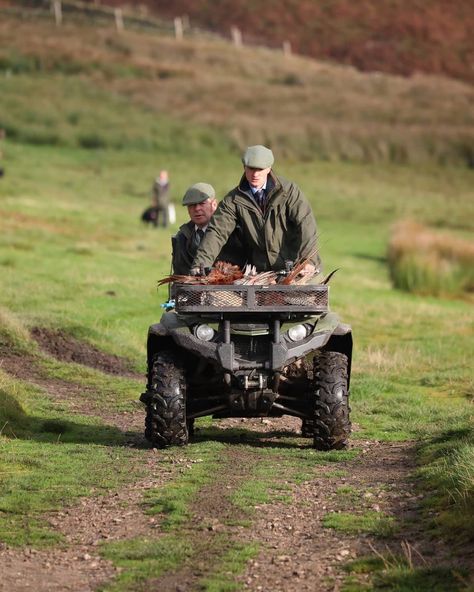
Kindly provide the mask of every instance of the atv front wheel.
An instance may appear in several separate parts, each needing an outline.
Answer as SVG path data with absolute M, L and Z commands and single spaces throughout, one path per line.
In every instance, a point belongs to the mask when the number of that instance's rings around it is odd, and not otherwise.
M 301 433 L 302 437 L 307 438 L 313 438 L 314 432 L 314 419 L 311 419 L 305 418 L 302 420 Z
M 186 418 L 186 383 L 184 369 L 177 356 L 172 351 L 163 351 L 155 354 L 150 362 L 148 381 L 148 392 L 149 396 L 146 405 L 147 412 L 145 422 L 145 436 L 153 446 L 160 448 L 172 445 L 181 446 L 188 444 L 189 436 Z
M 351 431 L 348 383 L 348 357 L 342 353 L 330 351 L 321 351 L 314 357 L 313 388 L 314 397 L 313 401 L 314 421 L 313 444 L 314 448 L 325 451 L 345 448 Z

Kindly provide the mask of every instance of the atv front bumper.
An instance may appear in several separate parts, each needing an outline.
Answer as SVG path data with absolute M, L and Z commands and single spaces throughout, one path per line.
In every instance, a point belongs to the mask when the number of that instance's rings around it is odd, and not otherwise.
M 188 352 L 215 364 L 226 372 L 233 373 L 251 368 L 260 368 L 269 371 L 280 371 L 286 366 L 308 355 L 325 346 L 332 336 L 342 336 L 351 332 L 350 326 L 341 323 L 337 315 L 333 313 L 327 313 L 318 319 L 314 328 L 310 335 L 301 341 L 293 342 L 285 338 L 284 334 L 279 336 L 276 340 L 269 336 L 268 347 L 268 355 L 262 363 L 252 359 L 244 359 L 236 353 L 232 337 L 227 342 L 217 341 L 202 341 L 193 334 L 188 326 L 182 326 L 175 328 L 167 328 L 159 323 L 150 327 L 149 334 L 159 337 L 169 336 L 183 352 Z

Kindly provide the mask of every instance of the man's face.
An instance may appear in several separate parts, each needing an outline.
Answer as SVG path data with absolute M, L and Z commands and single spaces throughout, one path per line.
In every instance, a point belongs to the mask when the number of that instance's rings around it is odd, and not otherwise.
M 244 166 L 245 176 L 251 187 L 258 188 L 262 187 L 266 182 L 268 174 L 270 173 L 271 167 L 263 169 L 253 168 L 248 166 Z
M 187 206 L 189 215 L 192 222 L 198 226 L 202 227 L 206 226 L 209 222 L 213 214 L 217 207 L 217 203 L 216 199 L 208 199 L 204 201 L 196 204 Z

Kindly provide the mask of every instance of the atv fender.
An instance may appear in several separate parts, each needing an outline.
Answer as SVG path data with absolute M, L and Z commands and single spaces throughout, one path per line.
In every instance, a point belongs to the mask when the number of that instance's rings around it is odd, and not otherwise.
M 148 331 L 147 346 L 147 358 L 149 362 L 152 360 L 154 355 L 159 351 L 163 351 L 172 348 L 174 343 L 167 328 L 161 323 L 157 323 L 150 326 Z
M 325 347 L 334 333 L 344 330 L 338 316 L 334 313 L 327 313 L 318 319 L 314 330 L 310 337 L 301 342 L 294 343 L 283 341 L 272 346 L 272 369 L 276 370 L 296 361 L 298 359 L 302 358 L 318 349 Z

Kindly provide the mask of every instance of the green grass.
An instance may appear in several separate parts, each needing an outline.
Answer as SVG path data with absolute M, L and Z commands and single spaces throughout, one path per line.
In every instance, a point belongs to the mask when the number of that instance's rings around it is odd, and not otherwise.
M 328 528 L 332 528 L 348 534 L 357 534 L 366 533 L 375 535 L 381 537 L 387 537 L 393 534 L 395 527 L 393 519 L 391 517 L 379 512 L 369 511 L 363 514 L 355 514 L 344 512 L 336 512 L 328 514 L 323 518 L 323 525 Z
M 207 592 L 238 592 L 241 588 L 241 584 L 235 582 L 235 576 L 240 574 L 245 568 L 249 560 L 257 556 L 260 547 L 255 543 L 241 543 L 236 545 L 226 553 L 213 573 L 200 581 L 203 590 Z
M 165 572 L 173 569 L 185 561 L 192 551 L 192 544 L 182 537 L 173 534 L 169 534 L 156 540 L 132 539 L 110 543 L 104 546 L 102 550 L 104 557 L 110 560 L 123 571 L 112 582 L 101 589 L 108 592 L 122 592 L 128 590 L 136 590 L 138 585 L 142 585 L 146 582 L 151 582 Z
M 352 562 L 346 566 L 347 571 L 352 575 L 347 577 L 342 588 L 343 592 L 362 592 L 370 590 L 376 591 L 391 590 L 398 592 L 429 592 L 433 590 L 437 592 L 451 592 L 466 591 L 467 573 L 465 569 L 456 570 L 441 566 L 428 568 L 421 566 L 415 566 L 403 555 L 388 554 L 375 557 L 362 557 Z M 371 585 L 360 581 L 355 574 L 369 574 L 371 578 Z
M 80 78 L 55 72 L 51 75 L 22 73 L 10 78 L 0 79 L 0 85 L 2 113 L 0 125 L 10 140 L 23 144 L 59 147 L 77 147 L 89 150 L 110 149 L 121 151 L 141 151 L 172 152 L 176 155 L 185 154 L 193 147 L 198 148 L 201 141 L 206 138 L 209 145 L 218 144 L 219 134 L 207 134 L 204 127 L 195 126 L 187 131 L 178 122 L 144 109 L 137 108 L 125 98 L 109 92 Z M 35 94 L 35 100 L 33 104 L 27 98 Z
M 474 529 L 474 431 L 472 424 L 467 428 L 462 426 L 457 429 L 454 425 L 440 433 L 422 448 L 421 455 L 422 466 L 419 471 L 419 476 L 428 487 L 429 497 L 427 504 L 427 509 L 437 508 L 438 513 L 434 521 L 438 529 L 450 538 L 460 542 L 461 540 L 472 541 Z
M 158 489 L 146 490 L 144 497 L 144 507 L 150 515 L 158 514 L 162 515 L 161 526 L 166 530 L 176 529 L 188 520 L 191 514 L 190 504 L 200 489 L 212 480 L 213 473 L 217 470 L 219 458 L 219 452 L 222 452 L 222 447 L 219 443 L 210 442 L 193 448 L 191 455 L 184 459 L 184 471 L 182 475 L 169 484 Z M 176 456 L 177 452 L 171 452 L 172 456 Z
M 134 461 L 136 454 L 123 447 L 123 435 L 116 430 L 102 426 L 88 418 L 77 417 L 75 421 L 61 419 L 44 421 L 39 418 L 30 419 L 28 439 L 2 437 L 0 445 L 0 539 L 10 545 L 26 545 L 40 546 L 57 542 L 59 537 L 44 520 L 43 513 L 59 510 L 79 497 L 107 491 L 137 477 L 141 473 Z

